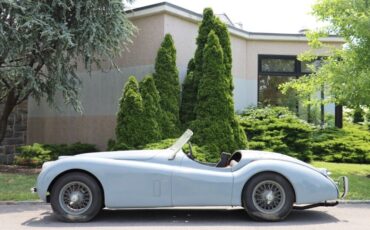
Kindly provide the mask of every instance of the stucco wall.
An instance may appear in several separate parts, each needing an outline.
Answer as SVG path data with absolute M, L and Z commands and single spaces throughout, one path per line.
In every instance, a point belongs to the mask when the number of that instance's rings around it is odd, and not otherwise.
M 114 132 L 116 121 L 116 114 L 118 107 L 118 103 L 122 93 L 122 89 L 129 76 L 134 75 L 140 80 L 147 74 L 153 73 L 154 69 L 154 62 L 157 51 L 164 36 L 164 15 L 160 14 L 132 20 L 139 30 L 132 43 L 119 59 L 115 61 L 120 69 L 118 70 L 102 71 L 96 70 L 92 72 L 91 76 L 84 71 L 81 67 L 78 68 L 80 77 L 82 81 L 82 87 L 80 91 L 80 97 L 83 108 L 83 114 L 77 113 L 69 106 L 65 106 L 61 97 L 57 97 L 56 102 L 57 108 L 50 107 L 44 100 L 38 105 L 36 101 L 31 98 L 28 103 L 29 110 L 27 124 L 28 124 L 27 141 L 29 143 L 39 142 L 40 143 L 72 143 L 77 141 L 96 144 L 101 149 L 105 149 L 108 139 L 114 137 Z

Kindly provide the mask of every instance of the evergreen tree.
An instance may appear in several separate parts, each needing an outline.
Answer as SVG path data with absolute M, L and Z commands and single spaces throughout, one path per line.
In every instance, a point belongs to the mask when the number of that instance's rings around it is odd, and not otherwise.
M 142 97 L 144 110 L 144 123 L 145 125 L 143 130 L 144 134 L 142 137 L 144 144 L 155 142 L 161 140 L 161 133 L 159 124 L 161 119 L 161 111 L 159 101 L 160 101 L 160 97 L 155 85 L 153 77 L 147 76 L 141 81 L 139 85 L 140 91 Z
M 205 145 L 209 150 L 211 155 L 217 155 L 222 151 L 227 151 L 231 152 L 235 150 L 235 148 L 245 147 L 246 139 L 245 134 L 238 133 L 234 136 L 234 130 L 237 126 L 237 131 L 241 130 L 235 118 L 233 100 L 232 96 L 230 93 L 230 82 L 226 75 L 223 52 L 218 38 L 213 29 L 209 34 L 208 39 L 203 54 L 203 75 L 200 79 L 197 97 L 196 114 L 196 120 L 191 124 L 194 131 L 194 141 L 199 144 Z M 240 141 L 235 139 L 239 138 L 245 138 Z
M 140 95 L 138 83 L 135 77 L 131 76 L 128 80 L 124 87 L 124 91 L 119 103 L 119 110 L 117 115 L 116 136 L 116 144 L 124 144 L 131 147 L 137 147 L 144 144 L 143 139 L 144 133 L 143 131 L 145 126 L 143 116 L 144 109 L 141 95 Z
M 163 112 L 163 116 L 161 120 L 161 127 L 163 138 L 174 137 L 178 135 L 179 131 L 179 118 L 180 96 L 180 87 L 178 75 L 178 71 L 176 65 L 176 51 L 173 40 L 170 34 L 166 34 L 164 40 L 161 45 L 160 49 L 158 51 L 155 63 L 155 72 L 153 76 L 155 84 L 160 96 L 160 105 Z
M 200 82 L 201 77 L 204 75 L 203 70 L 204 63 L 203 62 L 204 59 L 203 56 L 205 45 L 207 41 L 208 35 L 213 29 L 219 39 L 220 44 L 223 52 L 223 61 L 225 65 L 225 76 L 227 76 L 230 86 L 230 90 L 231 96 L 233 93 L 233 85 L 231 69 L 232 69 L 232 56 L 230 40 L 228 30 L 226 25 L 218 18 L 214 14 L 211 8 L 205 8 L 203 12 L 203 19 L 198 31 L 198 36 L 196 41 L 197 47 L 195 53 L 194 62 L 193 81 L 192 85 L 193 91 L 197 94 Z M 191 114 L 185 117 L 189 120 L 181 121 L 186 123 L 191 121 L 195 119 L 195 114 Z M 194 108 L 198 101 L 193 99 L 192 106 Z M 189 103 L 189 108 L 191 108 Z
M 188 64 L 187 72 L 182 88 L 182 98 L 180 110 L 180 120 L 184 127 L 185 129 L 189 125 L 189 121 L 193 121 L 195 118 L 195 102 L 197 97 L 197 93 L 194 88 L 194 70 L 195 66 L 194 59 L 191 59 Z

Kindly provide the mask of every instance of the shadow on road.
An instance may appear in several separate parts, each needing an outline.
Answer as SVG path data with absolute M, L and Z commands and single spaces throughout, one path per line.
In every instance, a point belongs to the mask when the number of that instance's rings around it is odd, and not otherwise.
M 339 220 L 327 213 L 323 211 L 308 210 L 304 211 L 293 211 L 285 221 L 279 222 L 258 222 L 251 220 L 243 209 L 217 210 L 202 209 L 192 210 L 175 209 L 169 210 L 162 210 L 157 209 L 153 210 L 121 210 L 117 211 L 105 210 L 100 213 L 93 221 L 86 223 L 64 223 L 60 222 L 52 215 L 51 211 L 47 211 L 41 214 L 41 216 L 27 220 L 22 225 L 37 227 L 84 227 L 123 226 L 130 226 L 134 227 L 151 226 L 155 227 L 164 226 L 208 226 L 212 225 L 217 226 L 271 226 L 306 225 L 313 225 L 339 222 Z

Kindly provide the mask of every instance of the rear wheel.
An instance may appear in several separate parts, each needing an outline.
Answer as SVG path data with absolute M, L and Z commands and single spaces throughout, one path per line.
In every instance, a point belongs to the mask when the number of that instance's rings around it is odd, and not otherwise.
M 252 178 L 247 184 L 244 188 L 243 193 L 243 200 L 244 206 L 248 214 L 254 219 L 258 220 L 277 221 L 285 219 L 289 214 L 291 212 L 294 200 L 294 192 L 289 182 L 285 178 L 278 174 L 268 172 L 270 173 L 265 173 L 259 174 Z
M 88 174 L 78 172 L 74 173 L 69 173 L 59 178 L 52 187 L 50 201 L 54 213 L 58 219 L 68 222 L 85 222 L 90 220 L 98 214 L 101 209 L 103 202 L 101 189 L 96 180 Z

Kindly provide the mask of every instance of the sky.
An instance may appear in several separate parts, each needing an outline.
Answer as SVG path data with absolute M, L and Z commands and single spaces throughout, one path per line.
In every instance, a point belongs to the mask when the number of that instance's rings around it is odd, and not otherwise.
M 134 4 L 131 4 L 130 8 L 135 8 L 161 2 L 166 1 L 201 14 L 204 7 L 211 7 L 216 14 L 226 13 L 233 22 L 242 22 L 244 30 L 255 32 L 289 33 L 297 33 L 302 29 L 314 29 L 320 26 L 322 24 L 316 22 L 314 16 L 310 15 L 311 7 L 317 0 L 135 0 Z

